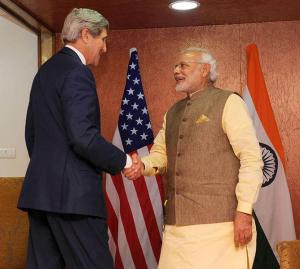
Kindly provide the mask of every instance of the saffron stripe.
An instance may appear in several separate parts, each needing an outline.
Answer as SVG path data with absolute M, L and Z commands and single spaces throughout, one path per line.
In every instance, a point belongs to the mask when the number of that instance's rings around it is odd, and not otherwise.
M 246 48 L 248 65 L 247 66 L 247 85 L 258 115 L 261 121 L 268 136 L 275 148 L 278 153 L 283 164 L 285 167 L 285 156 L 283 148 L 275 118 L 269 98 L 263 74 L 261 70 L 259 59 L 257 46 L 255 44 L 251 44 Z

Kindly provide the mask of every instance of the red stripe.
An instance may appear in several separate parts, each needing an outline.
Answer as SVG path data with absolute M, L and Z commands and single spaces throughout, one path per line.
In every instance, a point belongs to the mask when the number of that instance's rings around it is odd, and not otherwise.
M 115 260 L 115 269 L 124 269 L 124 266 L 123 266 L 119 251 L 119 249 L 117 246 L 117 250 Z
M 143 176 L 138 179 L 134 181 L 134 184 L 138 198 L 140 206 L 142 210 L 143 215 L 148 233 L 149 238 L 152 248 L 154 254 L 157 262 L 157 264 L 160 256 L 161 244 L 161 237 L 159 229 L 157 223 L 153 207 L 145 180 Z M 131 152 L 130 154 L 134 153 L 138 153 L 136 152 Z
M 122 219 L 126 237 L 132 256 L 136 268 L 147 268 L 147 265 L 145 259 L 140 242 L 137 234 L 133 217 L 127 197 L 122 177 L 119 173 L 119 175 L 112 176 L 112 180 L 119 195 L 120 203 L 120 214 Z
M 110 231 L 112 235 L 113 239 L 117 245 L 118 239 L 118 220 L 111 203 L 109 198 L 106 192 L 106 200 L 107 214 L 108 216 L 107 221 Z
M 120 252 L 118 245 L 118 220 L 117 215 L 116 215 L 110 200 L 106 188 L 105 191 L 105 196 L 107 211 L 107 223 L 113 240 L 115 244 L 116 250 L 115 256 L 114 259 L 114 265 L 115 269 L 124 269 L 124 267 L 121 259 Z M 107 177 L 106 180 L 108 180 Z
M 134 181 L 134 184 L 138 198 L 140 206 L 141 207 L 146 226 L 151 245 L 157 262 L 158 262 L 160 254 L 161 244 L 161 238 L 154 211 L 145 180 L 143 176 L 138 179 Z
M 152 248 L 157 262 L 158 262 L 160 254 L 161 242 L 161 238 L 160 234 L 156 220 L 155 215 L 151 201 L 149 195 L 144 177 L 140 177 L 140 178 L 134 181 L 134 186 L 135 186 L 138 198 L 145 222 L 145 223 Z
M 106 203 L 108 215 L 108 221 L 107 219 L 108 224 L 111 234 L 116 246 L 115 261 L 115 269 L 124 269 L 120 255 L 119 249 L 118 246 L 118 220 L 112 205 L 108 196 L 106 192 Z

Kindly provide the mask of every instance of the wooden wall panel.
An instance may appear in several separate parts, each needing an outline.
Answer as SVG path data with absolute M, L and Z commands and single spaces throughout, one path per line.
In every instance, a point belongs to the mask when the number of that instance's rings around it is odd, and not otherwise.
M 293 0 L 274 0 L 270 1 L 254 0 L 249 1 L 237 0 L 201 0 L 201 7 L 187 12 L 171 10 L 168 6 L 169 0 L 112 0 L 108 1 L 90 0 L 67 0 L 61 1 L 58 6 L 55 0 L 43 0 L 41 5 L 41 0 L 10 0 L 27 11 L 44 25 L 54 32 L 60 32 L 63 24 L 64 18 L 71 9 L 75 7 L 84 7 L 99 10 L 110 22 L 110 28 L 115 30 L 126 29 L 137 29 L 171 27 L 197 26 L 202 25 L 221 25 L 239 23 L 268 22 L 273 21 L 291 21 L 300 19 L 300 2 Z M 0 0 L 0 2 L 8 2 L 8 0 Z
M 0 177 L 0 213 L 0 269 L 21 269 L 25 268 L 26 256 L 27 251 L 28 229 L 28 225 L 27 214 L 17 209 L 16 207 L 18 200 L 21 187 L 23 182 L 23 178 L 12 178 L 14 177 L 6 178 Z
M 102 61 L 98 68 L 92 68 L 96 78 L 102 111 L 102 129 L 105 137 L 111 141 L 117 123 L 117 119 L 125 82 L 128 61 L 129 49 L 134 46 L 138 49 L 140 69 L 149 111 L 155 134 L 157 133 L 162 123 L 163 115 L 171 105 L 184 95 L 175 93 L 173 75 L 174 57 L 179 50 L 189 46 L 202 46 L 211 50 L 218 60 L 219 78 L 216 86 L 240 92 L 245 84 L 245 76 L 246 60 L 245 49 L 248 43 L 255 42 L 259 49 L 262 69 L 265 75 L 266 83 L 286 154 L 286 172 L 291 193 L 294 214 L 298 238 L 300 238 L 300 155 L 299 151 L 300 145 L 300 118 L 300 21 L 288 22 L 262 23 L 251 24 L 173 28 L 148 29 L 140 30 L 119 30 L 111 31 L 108 41 L 108 53 L 102 57 Z

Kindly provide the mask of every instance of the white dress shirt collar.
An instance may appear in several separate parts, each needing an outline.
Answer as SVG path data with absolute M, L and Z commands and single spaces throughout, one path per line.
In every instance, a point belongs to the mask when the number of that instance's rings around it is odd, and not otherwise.
M 65 45 L 65 47 L 67 47 L 74 51 L 78 56 L 83 64 L 86 65 L 86 61 L 84 56 L 79 50 L 74 47 L 70 45 Z

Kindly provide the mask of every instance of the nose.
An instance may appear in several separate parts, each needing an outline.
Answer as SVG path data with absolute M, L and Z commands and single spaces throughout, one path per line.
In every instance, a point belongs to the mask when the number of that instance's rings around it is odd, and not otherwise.
M 180 72 L 180 66 L 179 65 L 175 65 L 174 69 L 173 73 L 174 71 L 174 75 L 177 74 L 181 73 Z

